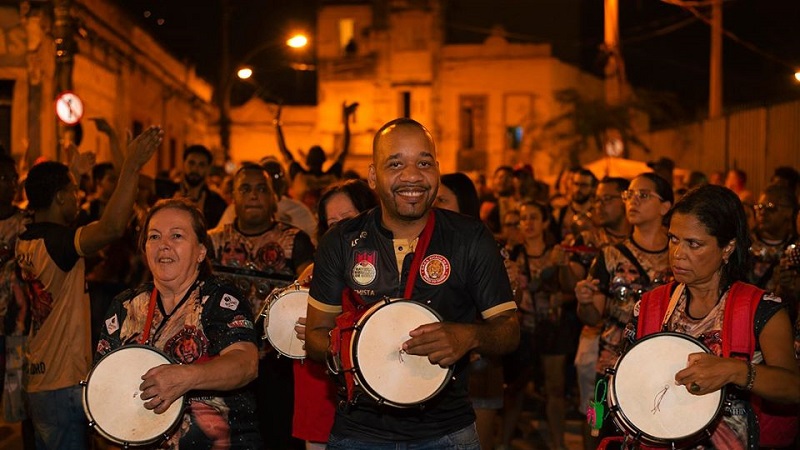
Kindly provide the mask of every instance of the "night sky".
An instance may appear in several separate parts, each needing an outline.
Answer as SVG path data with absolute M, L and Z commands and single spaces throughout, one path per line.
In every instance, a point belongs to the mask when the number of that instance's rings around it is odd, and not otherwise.
M 629 80 L 637 89 L 672 93 L 682 107 L 681 120 L 693 120 L 707 113 L 710 27 L 681 7 L 657 0 L 619 0 L 622 49 Z M 794 66 L 800 68 L 800 36 L 795 23 L 800 16 L 800 0 L 729 0 L 724 3 L 724 28 L 755 49 L 748 49 L 726 37 L 724 41 L 724 99 L 727 110 L 800 98 L 800 85 L 792 76 Z M 512 42 L 550 42 L 557 57 L 599 75 L 602 69 L 597 49 L 603 37 L 602 0 L 448 0 L 446 38 L 448 42 L 482 42 L 494 23 L 502 23 Z M 284 37 L 295 28 L 314 29 L 315 9 L 320 0 L 229 0 L 232 9 L 231 52 L 234 63 L 254 47 L 264 42 L 275 42 L 274 49 L 260 52 L 253 62 L 257 71 L 263 75 L 256 80 L 259 90 L 288 103 L 313 103 L 315 99 L 313 72 L 294 72 L 287 64 L 306 57 L 288 53 L 281 47 Z M 175 54 L 196 62 L 198 74 L 215 83 L 219 73 L 221 0 L 118 0 L 139 20 L 156 34 Z M 236 85 L 234 101 L 247 99 L 255 88 L 250 85 Z M 147 19 L 144 11 L 152 12 Z
M 262 46 L 263 50 L 254 54 L 248 65 L 253 67 L 255 74 L 250 82 L 235 82 L 233 86 L 233 104 L 242 103 L 255 93 L 263 94 L 264 98 L 275 98 L 290 104 L 312 104 L 316 101 L 315 72 L 298 72 L 288 67 L 290 63 L 313 63 L 313 47 L 303 54 L 289 50 L 284 43 L 290 32 L 301 29 L 313 34 L 317 0 L 226 0 L 231 10 L 230 41 L 231 64 L 235 70 L 240 61 L 254 48 Z M 117 0 L 140 24 L 155 34 L 164 45 L 180 58 L 185 58 L 194 63 L 199 75 L 215 85 L 220 76 L 222 0 Z M 149 10 L 149 17 L 144 16 Z

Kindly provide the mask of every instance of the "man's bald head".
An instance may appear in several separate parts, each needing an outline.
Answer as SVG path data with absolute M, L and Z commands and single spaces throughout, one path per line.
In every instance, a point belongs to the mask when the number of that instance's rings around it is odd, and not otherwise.
M 425 135 L 425 137 L 430 143 L 430 148 L 434 153 L 435 158 L 435 145 L 431 134 L 425 126 L 414 120 L 409 118 L 397 118 L 383 125 L 376 133 L 373 140 L 373 163 L 378 161 L 378 155 L 381 149 L 381 142 L 387 138 L 390 138 L 397 131 L 417 131 Z

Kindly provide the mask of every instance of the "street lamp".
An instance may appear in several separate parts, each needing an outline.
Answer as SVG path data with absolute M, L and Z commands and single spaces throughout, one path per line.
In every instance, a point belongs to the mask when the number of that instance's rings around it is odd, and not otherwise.
M 225 160 L 229 159 L 230 145 L 231 122 L 230 118 L 231 100 L 231 92 L 236 78 L 247 80 L 253 75 L 253 69 L 246 65 L 256 54 L 267 49 L 273 49 L 280 46 L 273 41 L 267 41 L 249 51 L 240 61 L 239 68 L 234 76 L 233 72 L 227 64 L 223 64 L 225 70 L 220 78 L 219 90 L 220 112 L 219 126 L 220 128 L 220 141 L 224 154 Z M 309 40 L 304 34 L 298 33 L 291 37 L 285 42 L 288 47 L 295 49 L 301 49 L 307 47 Z
M 286 43 L 289 47 L 297 49 L 305 47 L 308 43 L 308 39 L 305 35 L 301 34 L 296 34 L 287 40 Z
M 237 74 L 238 78 L 242 80 L 246 80 L 250 78 L 253 74 L 253 69 L 247 66 L 245 66 L 240 68 L 237 72 Z

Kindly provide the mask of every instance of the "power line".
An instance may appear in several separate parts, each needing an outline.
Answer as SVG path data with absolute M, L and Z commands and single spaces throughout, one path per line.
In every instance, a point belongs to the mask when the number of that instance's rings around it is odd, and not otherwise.
M 660 29 L 638 36 L 631 37 L 622 39 L 622 42 L 627 44 L 639 42 L 671 33 L 698 21 L 696 17 L 688 17 L 683 20 L 673 24 L 668 25 Z
M 793 72 L 796 70 L 794 65 L 768 52 L 763 50 L 751 42 L 746 41 L 730 31 L 723 28 L 722 34 L 734 42 L 755 53 L 765 58 L 788 68 Z M 671 0 L 661 0 L 662 2 L 683 8 L 691 13 L 706 24 L 711 26 L 711 21 L 708 17 L 697 10 L 695 6 L 709 6 L 713 4 L 715 0 L 699 1 Z
M 664 18 L 658 18 L 643 24 L 639 24 L 633 27 L 622 31 L 621 35 L 628 35 L 635 34 L 631 37 L 624 38 L 624 42 L 638 42 L 652 38 L 665 35 L 682 28 L 695 22 L 698 18 L 694 17 L 685 18 L 683 15 Z M 502 35 L 505 38 L 513 39 L 517 41 L 537 43 L 546 42 L 557 44 L 586 45 L 579 39 L 556 39 L 524 33 L 508 31 L 504 29 Z M 473 25 L 461 22 L 449 21 L 445 24 L 450 29 L 470 32 L 478 35 L 489 36 L 494 32 L 494 28 L 483 26 Z M 710 4 L 710 0 L 699 2 L 688 2 L 686 3 L 701 5 Z M 653 30 L 650 28 L 678 19 L 673 23 L 669 23 L 663 27 Z M 669 3 L 673 0 L 664 0 L 665 2 Z M 635 35 L 638 33 L 644 33 L 640 35 Z
M 630 37 L 623 38 L 623 43 L 635 43 L 656 37 L 665 35 L 678 30 L 697 21 L 697 17 L 688 17 L 655 30 L 649 31 L 643 34 Z M 528 34 L 503 30 L 502 37 L 509 38 L 518 41 L 534 43 L 568 44 L 582 47 L 589 45 L 578 39 L 557 39 L 541 37 Z M 447 26 L 452 29 L 488 36 L 495 31 L 491 28 L 472 25 L 456 22 L 448 22 Z M 652 26 L 657 25 L 664 22 L 664 19 L 657 19 L 645 24 L 639 25 L 633 28 L 626 30 L 621 34 L 625 35 L 635 33 L 645 30 Z M 595 43 L 590 45 L 594 47 Z

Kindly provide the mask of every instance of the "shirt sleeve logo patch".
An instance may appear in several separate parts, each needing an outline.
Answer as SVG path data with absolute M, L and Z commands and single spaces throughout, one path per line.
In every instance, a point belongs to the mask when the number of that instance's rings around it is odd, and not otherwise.
M 353 281 L 359 285 L 366 286 L 374 282 L 377 276 L 377 270 L 375 264 L 377 260 L 377 252 L 371 251 L 366 252 L 355 252 L 355 258 L 356 260 L 351 273 Z
M 451 271 L 451 264 L 447 258 L 438 254 L 433 254 L 425 258 L 420 265 L 420 275 L 423 280 L 430 285 L 441 285 L 449 278 Z
M 239 300 L 236 298 L 228 294 L 224 294 L 220 302 L 220 307 L 231 310 L 236 310 L 239 304 Z
M 115 315 L 107 319 L 106 319 L 105 323 L 108 334 L 114 334 L 119 328 L 119 323 L 116 313 Z

